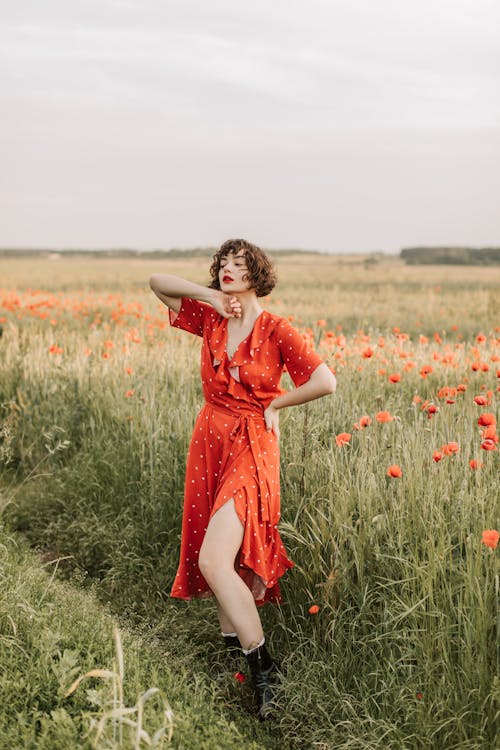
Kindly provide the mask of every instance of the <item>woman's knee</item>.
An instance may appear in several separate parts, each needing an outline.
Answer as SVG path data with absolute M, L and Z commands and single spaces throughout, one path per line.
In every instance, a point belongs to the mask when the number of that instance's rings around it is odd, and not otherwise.
M 203 544 L 200 550 L 198 561 L 198 566 L 205 580 L 210 584 L 215 583 L 219 580 L 225 580 L 228 576 L 235 572 L 234 567 L 234 558 L 232 554 L 224 555 L 220 549 L 211 545 L 207 545 Z

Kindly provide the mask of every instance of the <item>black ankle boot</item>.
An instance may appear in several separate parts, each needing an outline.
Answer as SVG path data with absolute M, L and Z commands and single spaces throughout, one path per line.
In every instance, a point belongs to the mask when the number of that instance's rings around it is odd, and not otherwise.
M 277 669 L 264 644 L 245 655 L 251 671 L 253 683 L 258 703 L 258 717 L 262 721 L 272 718 L 276 713 L 276 705 L 274 701 L 274 687 Z
M 241 645 L 239 639 L 237 635 L 222 635 L 227 649 L 228 654 L 232 657 L 238 657 L 242 655 Z

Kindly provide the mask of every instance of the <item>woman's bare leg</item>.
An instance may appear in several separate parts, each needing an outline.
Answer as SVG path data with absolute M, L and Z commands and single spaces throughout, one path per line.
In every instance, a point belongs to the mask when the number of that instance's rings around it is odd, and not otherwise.
M 242 648 L 248 650 L 260 644 L 264 636 L 260 619 L 252 593 L 234 568 L 234 562 L 241 545 L 244 529 L 235 511 L 234 500 L 230 500 L 221 507 L 210 520 L 199 554 L 199 568 L 213 592 L 226 618 L 225 623 L 230 623 L 238 635 Z
M 234 625 L 225 612 L 218 601 L 217 602 L 218 616 L 222 633 L 227 634 L 236 632 Z

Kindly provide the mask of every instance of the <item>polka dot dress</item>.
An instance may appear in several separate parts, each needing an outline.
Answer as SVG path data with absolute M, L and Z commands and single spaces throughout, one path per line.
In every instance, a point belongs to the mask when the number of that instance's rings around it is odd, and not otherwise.
M 263 412 L 272 400 L 282 393 L 280 379 L 285 366 L 296 386 L 305 383 L 322 360 L 308 346 L 301 334 L 285 319 L 264 310 L 257 319 L 252 331 L 240 344 L 230 361 L 226 354 L 227 321 L 210 306 L 184 297 L 178 314 L 170 310 L 170 323 L 174 326 L 202 337 L 201 374 L 205 403 L 195 423 L 187 460 L 180 562 L 170 596 L 185 599 L 210 596 L 211 592 L 198 567 L 198 554 L 211 516 L 229 500 L 234 499 L 236 512 L 244 527 L 243 541 L 236 561 L 236 570 L 252 591 L 257 604 L 281 601 L 278 579 L 294 564 L 289 560 L 278 530 L 280 514 L 279 447 L 275 433 L 266 431 Z

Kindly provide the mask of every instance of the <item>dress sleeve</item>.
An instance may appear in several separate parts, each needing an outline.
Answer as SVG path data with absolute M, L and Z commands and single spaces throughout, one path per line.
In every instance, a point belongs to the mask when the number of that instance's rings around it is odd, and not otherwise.
M 214 310 L 211 306 L 190 298 L 184 297 L 181 300 L 181 306 L 178 313 L 169 309 L 169 318 L 171 326 L 181 329 L 202 337 L 206 318 Z
M 277 341 L 285 366 L 293 381 L 295 386 L 297 387 L 307 382 L 313 372 L 323 361 L 314 351 L 300 332 L 291 325 L 287 320 L 283 320 L 277 328 Z

